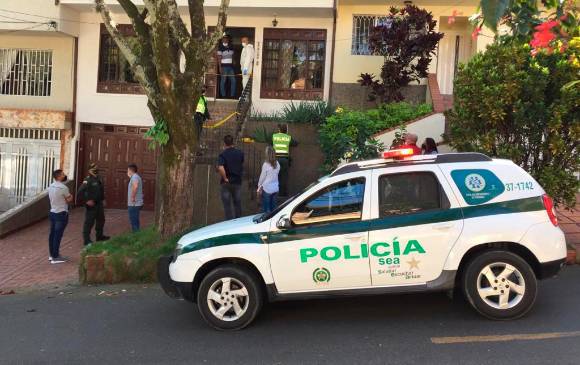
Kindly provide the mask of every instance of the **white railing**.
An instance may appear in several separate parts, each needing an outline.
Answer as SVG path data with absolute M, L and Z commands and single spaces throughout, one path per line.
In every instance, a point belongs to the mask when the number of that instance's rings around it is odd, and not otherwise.
M 43 191 L 49 186 L 52 180 L 52 171 L 59 167 L 61 143 L 59 130 L 27 130 L 12 128 L 0 128 L 0 212 L 5 211 L 17 205 L 24 203 Z

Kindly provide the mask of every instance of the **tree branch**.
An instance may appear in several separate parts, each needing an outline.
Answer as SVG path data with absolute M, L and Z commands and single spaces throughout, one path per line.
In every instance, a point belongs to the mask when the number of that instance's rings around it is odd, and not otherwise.
M 214 49 L 219 40 L 223 37 L 223 32 L 224 32 L 227 19 L 227 10 L 229 6 L 230 0 L 222 0 L 219 9 L 218 16 L 218 20 L 215 33 L 208 37 L 208 41 L 206 43 L 206 48 L 208 52 Z
M 95 0 L 96 10 L 100 13 L 103 20 L 105 26 L 127 61 L 133 68 L 136 65 L 137 57 L 136 55 L 125 38 L 118 30 L 115 23 L 111 17 L 110 11 L 108 7 L 104 4 L 104 0 Z
M 172 31 L 182 51 L 186 54 L 190 53 L 190 43 L 192 42 L 192 38 L 190 34 L 179 13 L 177 5 L 175 0 L 166 0 L 168 5 L 168 9 L 169 23 Z
M 151 70 L 140 62 L 139 54 L 133 50 L 125 37 L 118 31 L 117 26 L 111 16 L 109 8 L 105 5 L 104 0 L 95 0 L 96 11 L 100 13 L 102 19 L 105 26 L 115 43 L 130 66 L 134 74 L 147 94 L 149 101 L 153 105 L 157 104 L 157 100 L 156 96 L 158 93 L 157 80 L 151 77 Z M 129 0 L 119 0 L 119 3 L 124 2 L 128 9 L 132 11 L 131 7 L 135 5 Z M 140 47 L 150 47 L 150 37 L 148 42 Z M 141 56 L 144 53 L 141 48 Z
M 188 0 L 188 6 L 191 28 L 192 37 L 195 42 L 200 40 L 205 39 L 206 35 L 205 19 L 203 6 L 204 0 Z

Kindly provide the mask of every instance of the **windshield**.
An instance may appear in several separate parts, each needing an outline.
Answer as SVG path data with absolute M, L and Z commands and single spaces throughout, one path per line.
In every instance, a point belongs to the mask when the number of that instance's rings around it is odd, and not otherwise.
M 270 213 L 263 213 L 258 215 L 254 218 L 254 222 L 261 223 L 269 219 L 275 215 L 293 201 L 299 196 L 306 191 L 310 189 L 314 186 L 329 177 L 326 175 L 314 182 L 309 185 L 301 191 L 294 195 L 289 198 L 280 205 Z

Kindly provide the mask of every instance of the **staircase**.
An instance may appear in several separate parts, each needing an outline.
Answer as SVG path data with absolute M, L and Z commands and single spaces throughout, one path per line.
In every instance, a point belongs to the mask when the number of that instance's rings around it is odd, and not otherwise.
M 223 138 L 227 135 L 234 137 L 234 143 L 239 146 L 243 128 L 251 107 L 252 79 L 251 77 L 238 100 L 217 100 L 208 102 L 208 107 L 212 120 L 207 122 L 204 127 L 200 139 L 201 153 L 203 154 L 197 158 L 197 163 L 206 164 L 215 164 L 218 156 L 223 148 Z

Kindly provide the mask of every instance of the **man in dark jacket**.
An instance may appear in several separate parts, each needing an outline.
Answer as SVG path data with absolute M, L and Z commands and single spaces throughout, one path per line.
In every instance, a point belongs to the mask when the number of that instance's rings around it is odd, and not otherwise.
M 85 202 L 85 219 L 83 227 L 83 238 L 85 246 L 92 243 L 90 236 L 92 228 L 96 224 L 95 228 L 96 236 L 96 241 L 107 241 L 110 237 L 104 235 L 103 230 L 105 222 L 104 205 L 105 196 L 104 193 L 104 185 L 98 173 L 98 167 L 94 162 L 89 165 L 88 175 L 84 180 L 78 191 L 77 196 Z

